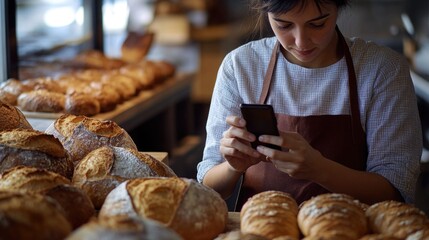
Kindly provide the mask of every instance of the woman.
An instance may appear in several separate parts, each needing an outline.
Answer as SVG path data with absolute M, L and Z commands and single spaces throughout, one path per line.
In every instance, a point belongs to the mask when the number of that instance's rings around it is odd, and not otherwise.
M 388 199 L 413 202 L 422 146 L 421 132 L 415 94 L 406 59 L 388 48 L 378 46 L 358 38 L 344 39 L 336 24 L 340 10 L 348 5 L 348 0 L 258 0 L 255 7 L 267 17 L 275 36 L 248 43 L 229 53 L 221 64 L 214 90 L 207 125 L 207 137 L 203 160 L 198 165 L 198 180 L 216 190 L 225 198 L 230 196 L 242 175 L 243 180 L 238 200 L 238 210 L 250 196 L 265 190 L 281 190 L 290 193 L 299 203 L 316 195 L 327 192 L 346 193 L 368 204 Z M 261 146 L 254 149 L 249 144 L 257 138 L 246 130 L 246 122 L 241 117 L 239 107 L 240 103 L 263 103 L 273 105 L 276 114 L 280 136 L 260 136 L 259 141 L 281 146 L 283 151 Z

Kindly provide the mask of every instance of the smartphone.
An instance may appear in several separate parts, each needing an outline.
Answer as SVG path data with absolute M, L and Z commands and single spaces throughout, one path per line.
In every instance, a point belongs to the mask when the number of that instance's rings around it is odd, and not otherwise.
M 242 112 L 243 117 L 246 121 L 246 127 L 248 131 L 256 135 L 257 140 L 251 143 L 252 147 L 256 149 L 257 145 L 263 145 L 275 149 L 281 150 L 280 146 L 273 145 L 259 142 L 257 138 L 261 135 L 272 135 L 279 136 L 279 132 L 277 126 L 277 121 L 273 109 L 272 105 L 262 104 L 240 104 L 241 114 Z

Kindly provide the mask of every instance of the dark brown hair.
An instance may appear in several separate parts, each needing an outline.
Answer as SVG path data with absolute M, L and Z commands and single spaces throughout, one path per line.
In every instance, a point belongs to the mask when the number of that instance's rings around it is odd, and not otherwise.
M 252 0 L 251 5 L 253 11 L 255 11 L 258 16 L 255 28 L 255 30 L 259 30 L 261 37 L 266 34 L 268 29 L 269 36 L 273 34 L 267 20 L 267 14 L 270 13 L 278 14 L 287 12 L 298 6 L 303 9 L 309 1 L 314 1 L 320 11 L 322 5 L 327 4 L 335 4 L 339 10 L 349 5 L 351 0 Z

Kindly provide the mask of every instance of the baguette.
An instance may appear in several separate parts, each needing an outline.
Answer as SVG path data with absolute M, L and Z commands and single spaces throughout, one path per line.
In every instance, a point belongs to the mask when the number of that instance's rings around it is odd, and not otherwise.
M 289 194 L 278 191 L 266 191 L 255 195 L 247 200 L 245 204 L 244 204 L 240 213 L 240 222 L 241 232 L 244 234 L 252 234 L 264 237 L 269 239 L 273 239 L 279 237 L 284 237 L 288 236 L 292 238 L 298 239 L 300 234 L 297 223 L 298 206 L 296 202 Z
M 223 232 L 226 226 L 228 212 L 226 204 L 217 192 L 191 179 L 172 177 L 169 178 L 161 177 L 155 178 L 142 178 L 125 181 L 109 193 L 99 213 L 99 217 L 108 217 L 114 215 L 119 215 L 126 214 L 130 216 L 138 216 L 155 220 L 174 230 L 185 239 L 190 240 L 197 240 L 213 239 L 218 235 Z

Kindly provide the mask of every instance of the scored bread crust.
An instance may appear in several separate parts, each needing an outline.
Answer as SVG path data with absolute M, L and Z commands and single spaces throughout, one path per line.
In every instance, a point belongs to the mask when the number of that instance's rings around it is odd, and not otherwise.
M 126 131 L 120 127 L 115 122 L 108 120 L 101 120 L 84 116 L 77 116 L 68 114 L 64 114 L 49 126 L 45 131 L 46 133 L 54 135 L 61 142 L 75 164 L 85 157 L 90 152 L 102 146 L 115 146 L 137 150 L 137 147 L 132 139 Z
M 39 194 L 32 194 L 13 191 L 0 191 L 0 238 L 5 239 L 50 239 L 57 240 L 64 239 L 72 230 L 72 226 L 65 217 L 62 209 L 57 202 L 50 198 Z
M 0 131 L 9 130 L 17 128 L 32 129 L 32 127 L 23 114 L 18 108 L 7 103 L 0 101 Z
M 316 196 L 301 204 L 297 219 L 300 229 L 304 236 L 315 236 L 333 233 L 334 231 L 336 235 L 341 235 L 354 239 L 358 239 L 366 234 L 368 231 L 367 221 L 365 216 L 364 205 L 357 200 L 346 194 L 334 193 L 329 193 Z
M 420 230 L 429 229 L 429 220 L 423 211 L 412 205 L 406 203 L 390 200 L 374 203 L 365 211 L 370 228 L 373 232 L 386 234 L 403 239 L 412 234 Z
M 104 146 L 90 152 L 76 165 L 72 182 L 76 186 L 82 188 L 90 197 L 95 207 L 99 209 L 103 203 L 108 193 L 122 182 L 128 179 L 144 177 L 157 177 L 155 176 L 172 177 L 177 175 L 165 164 L 159 161 L 148 154 L 142 153 L 132 149 L 118 147 Z
M 212 239 L 225 230 L 228 210 L 225 202 L 217 192 L 191 179 L 170 177 L 157 177 L 155 178 L 142 178 L 125 181 L 109 193 L 100 211 L 99 216 L 104 217 L 121 214 L 151 218 L 160 222 L 174 230 L 185 239 Z
M 252 234 L 262 236 L 271 239 L 278 237 L 284 237 L 289 236 L 297 239 L 300 235 L 297 222 L 298 206 L 296 202 L 288 193 L 277 191 L 264 191 L 249 198 L 243 206 L 240 213 L 240 224 L 242 233 L 247 234 Z
M 21 165 L 34 167 L 44 169 L 55 172 L 70 179 L 72 178 L 74 168 L 73 163 L 59 141 L 52 135 L 35 130 L 25 129 L 14 129 L 12 130 L 0 132 L 0 173 L 1 173 L 13 167 Z
M 76 187 L 72 186 L 70 180 L 56 173 L 48 171 L 44 169 L 39 169 L 31 167 L 21 166 L 10 169 L 1 175 L 0 182 L 0 190 L 17 190 L 27 193 L 36 193 L 50 197 L 56 201 L 57 201 L 64 211 L 66 217 L 75 229 L 76 228 L 85 223 L 93 216 L 95 215 L 95 210 L 91 201 L 84 191 Z

